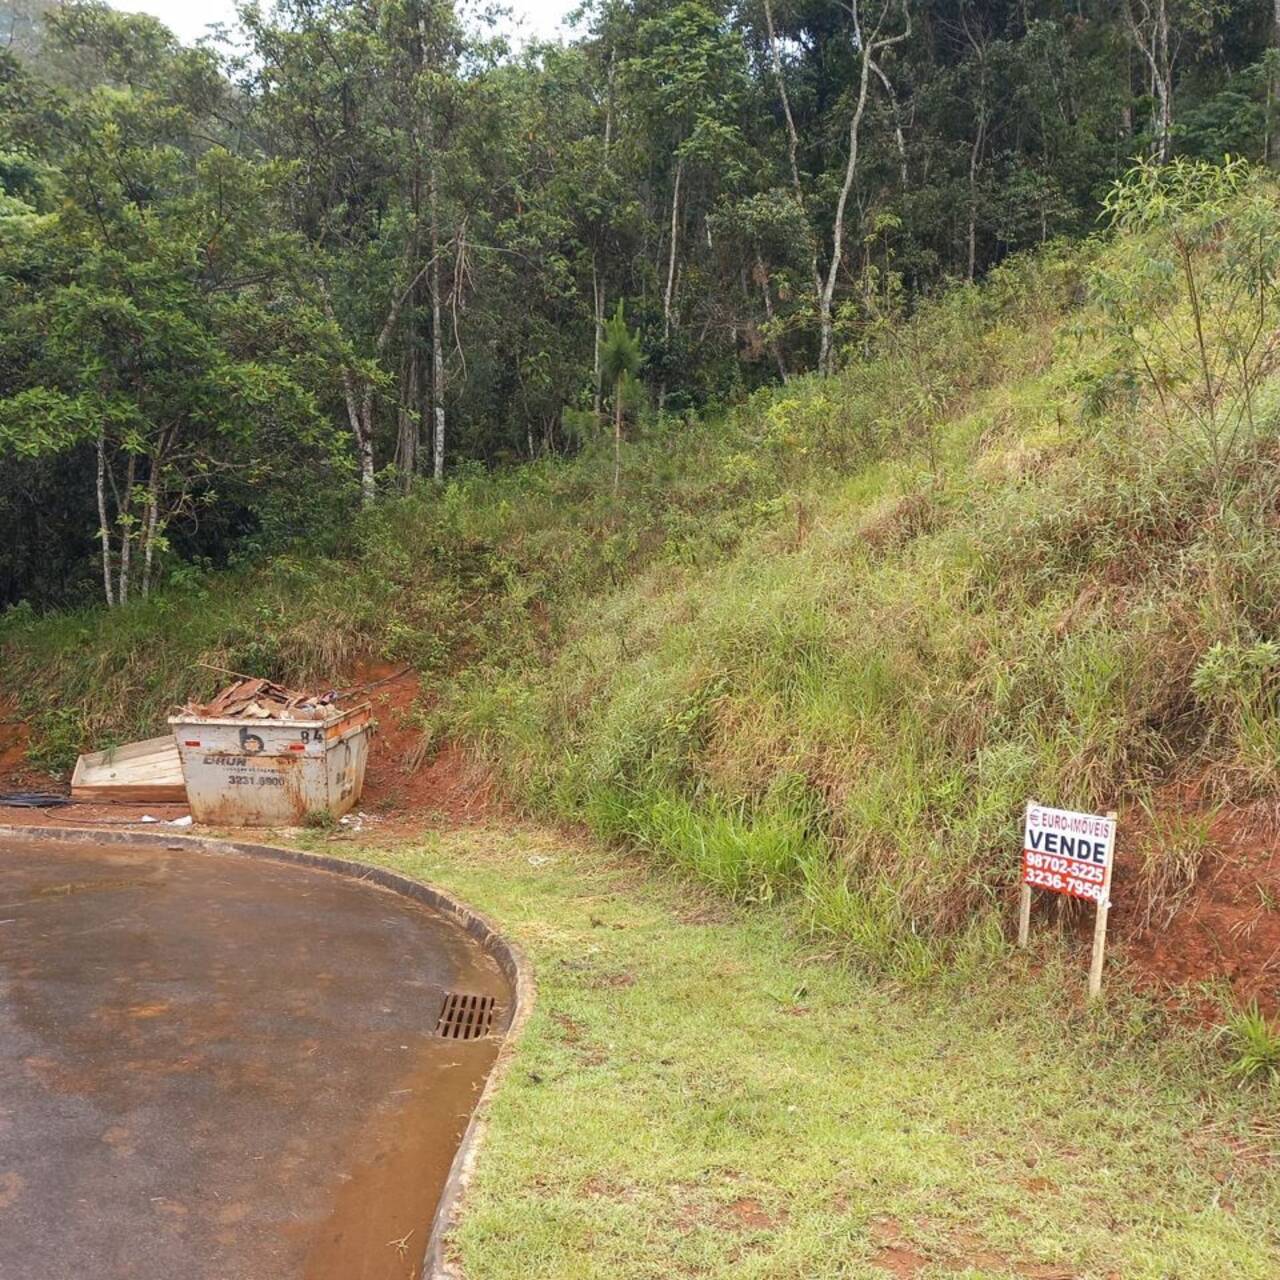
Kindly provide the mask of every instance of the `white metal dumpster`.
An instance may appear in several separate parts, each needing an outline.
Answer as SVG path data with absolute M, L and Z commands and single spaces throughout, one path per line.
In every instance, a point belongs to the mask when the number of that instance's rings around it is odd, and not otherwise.
M 192 816 L 200 823 L 257 826 L 302 825 L 310 815 L 326 814 L 336 819 L 357 804 L 362 790 L 372 728 L 372 708 L 368 702 L 346 709 L 325 707 L 308 718 L 206 718 L 185 713 L 168 718 L 176 740 Z

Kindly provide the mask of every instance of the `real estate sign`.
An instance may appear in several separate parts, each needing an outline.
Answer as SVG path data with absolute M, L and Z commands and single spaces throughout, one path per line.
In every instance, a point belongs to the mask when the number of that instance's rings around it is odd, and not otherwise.
M 1116 818 L 1055 809 L 1032 803 L 1027 805 L 1022 862 L 1022 884 L 1103 904 L 1110 881 L 1109 870 L 1114 853 L 1116 829 Z

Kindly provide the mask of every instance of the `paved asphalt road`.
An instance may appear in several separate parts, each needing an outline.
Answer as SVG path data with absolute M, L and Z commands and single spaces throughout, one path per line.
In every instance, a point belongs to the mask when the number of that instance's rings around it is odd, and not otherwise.
M 336 875 L 254 859 L 142 847 L 4 843 L 0 845 L 0 1278 L 14 1280 L 404 1280 L 417 1275 L 434 1206 L 497 1044 L 492 1038 L 462 1044 L 432 1034 L 447 989 L 495 994 L 502 1015 L 510 994 L 492 958 L 457 927 L 410 900 Z

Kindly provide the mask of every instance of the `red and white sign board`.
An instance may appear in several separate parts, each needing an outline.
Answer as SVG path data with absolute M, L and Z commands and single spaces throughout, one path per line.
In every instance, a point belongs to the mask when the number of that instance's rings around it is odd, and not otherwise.
M 1108 869 L 1115 853 L 1116 818 L 1055 809 L 1032 803 L 1027 806 L 1022 863 L 1021 883 L 1102 904 L 1105 887 L 1109 884 Z

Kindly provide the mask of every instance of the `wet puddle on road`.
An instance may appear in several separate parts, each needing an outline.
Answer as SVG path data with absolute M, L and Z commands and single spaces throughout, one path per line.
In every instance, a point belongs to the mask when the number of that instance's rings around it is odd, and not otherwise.
M 363 1135 L 331 1216 L 314 1236 L 304 1271 L 305 1280 L 404 1280 L 419 1277 L 432 1215 L 446 1181 L 452 1160 L 476 1101 L 481 1084 L 496 1057 L 497 1041 L 491 1039 L 453 1047 L 447 1058 L 430 1052 L 396 1092 L 403 1106 L 377 1118 Z M 435 1116 L 431 1126 L 423 1125 L 421 1113 L 426 1098 Z
M 0 897 L 7 923 L 0 937 L 0 1222 L 0 1274 L 7 1280 L 44 1280 L 56 1275 L 207 1280 L 402 1280 L 419 1274 L 436 1202 L 510 1016 L 511 994 L 494 958 L 455 924 L 409 900 L 337 875 L 253 859 L 138 848 L 0 844 Z M 433 1034 L 447 992 L 495 996 L 495 1035 L 471 1041 L 443 1040 Z
M 0 910 L 6 910 L 51 899 L 70 897 L 75 894 L 85 892 L 109 892 L 132 888 L 136 888 L 159 881 L 151 879 L 139 877 L 126 879 L 59 883 L 35 886 L 32 890 L 32 895 L 28 898 L 10 902 L 0 902 Z

